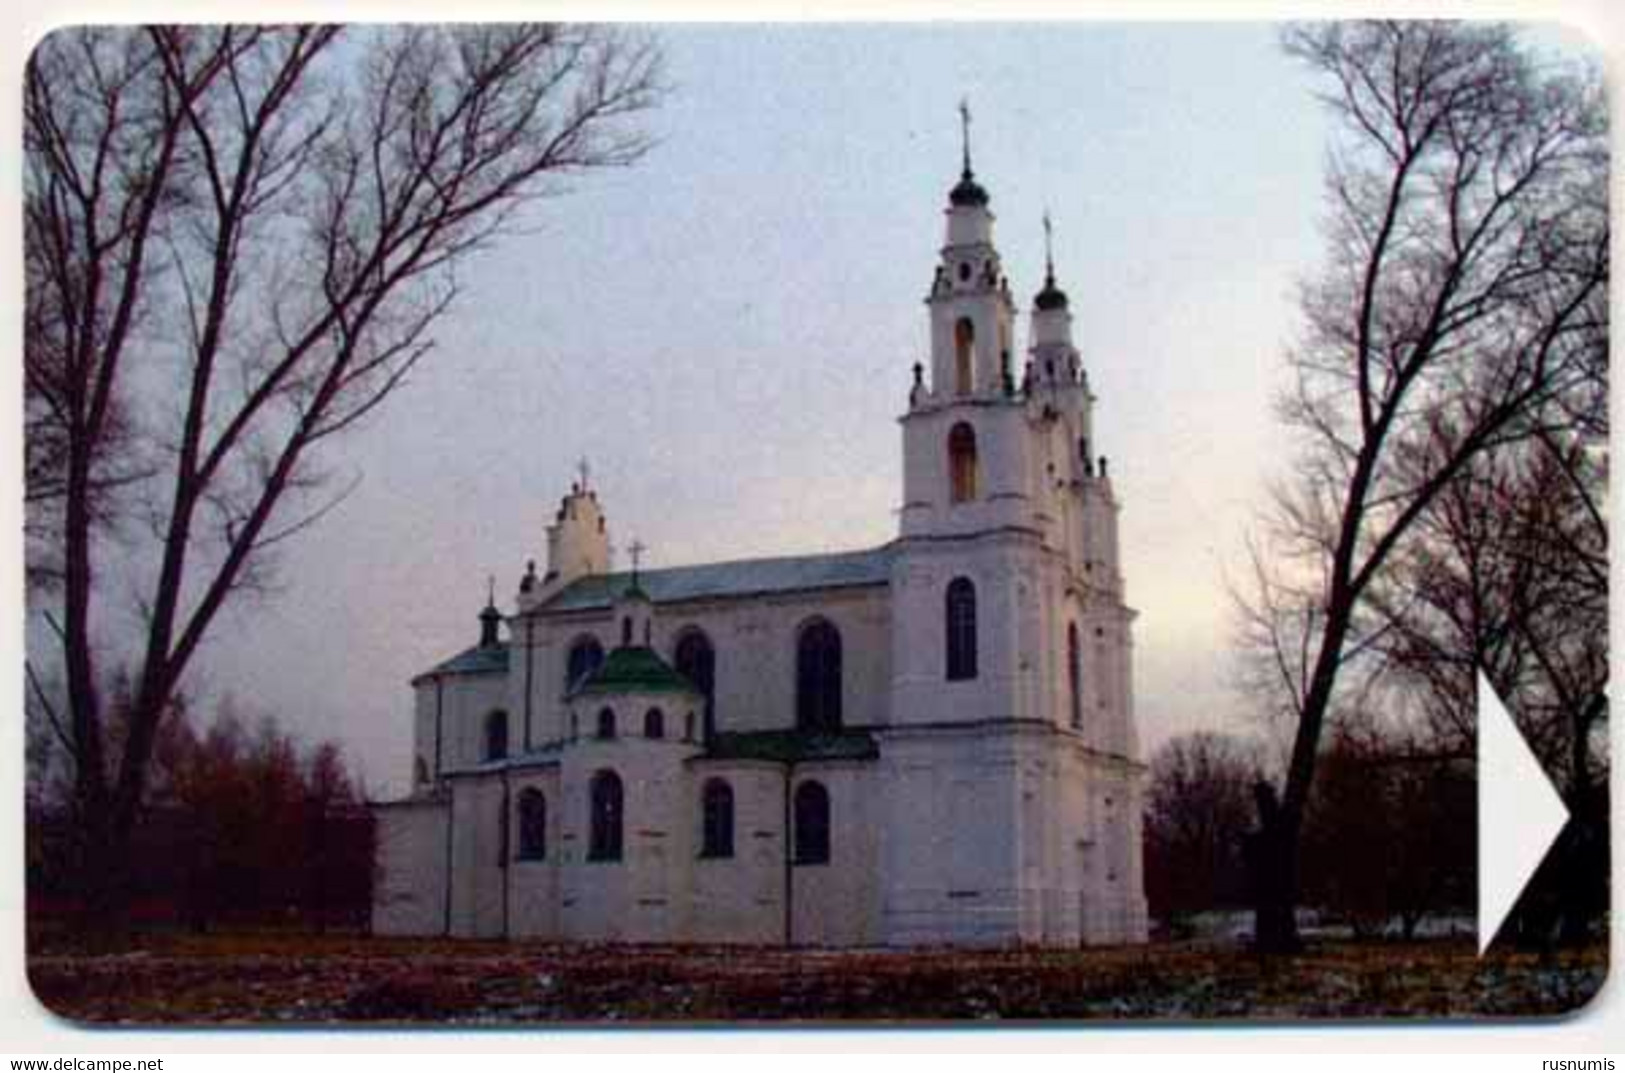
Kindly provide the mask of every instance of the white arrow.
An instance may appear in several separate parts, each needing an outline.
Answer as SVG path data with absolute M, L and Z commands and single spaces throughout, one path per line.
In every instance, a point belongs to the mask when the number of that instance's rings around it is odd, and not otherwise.
M 1568 810 L 1484 673 L 1479 671 L 1477 695 L 1478 907 L 1477 919 L 1479 956 L 1483 955 L 1534 872 L 1569 818 Z

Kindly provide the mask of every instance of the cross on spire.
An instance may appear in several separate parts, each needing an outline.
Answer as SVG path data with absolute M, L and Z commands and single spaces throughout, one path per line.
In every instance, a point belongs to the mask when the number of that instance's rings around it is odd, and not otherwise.
M 494 607 L 495 600 L 494 596 L 495 590 L 495 577 L 493 573 L 488 576 L 488 606 Z
M 1045 236 L 1046 264 L 1046 284 L 1053 285 L 1054 277 L 1052 239 L 1052 223 L 1049 211 L 1046 206 L 1042 219 Z
M 642 556 L 649 548 L 640 540 L 635 537 L 628 549 L 632 562 L 632 581 L 636 584 Z
M 587 457 L 582 455 L 577 464 L 577 469 L 580 475 L 580 492 L 585 493 L 588 489 L 588 485 L 590 474 L 590 466 Z
M 972 175 L 970 149 L 970 129 L 971 115 L 968 103 L 968 97 L 962 97 L 959 106 L 959 110 L 961 118 L 962 132 L 963 174 L 967 179 Z

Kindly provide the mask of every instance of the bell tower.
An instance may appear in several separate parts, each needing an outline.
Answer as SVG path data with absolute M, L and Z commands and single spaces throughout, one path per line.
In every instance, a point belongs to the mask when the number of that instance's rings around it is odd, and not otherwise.
M 944 242 L 927 301 L 931 318 L 931 395 L 938 400 L 994 397 L 1011 393 L 1014 387 L 1011 370 L 1012 330 L 1015 308 L 993 237 L 994 214 L 989 210 L 989 194 L 976 179 L 971 165 L 968 105 L 961 104 L 962 170 L 958 183 L 950 190 Z

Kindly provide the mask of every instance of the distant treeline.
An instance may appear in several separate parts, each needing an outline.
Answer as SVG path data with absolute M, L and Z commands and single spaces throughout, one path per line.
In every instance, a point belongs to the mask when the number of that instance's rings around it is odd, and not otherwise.
M 120 882 L 124 922 L 137 925 L 177 925 L 203 931 L 220 924 L 358 928 L 368 924 L 373 885 L 374 823 L 336 745 L 329 742 L 307 748 L 266 718 L 251 733 L 227 707 L 206 731 L 198 733 L 181 704 L 163 722 L 146 806 L 133 834 L 132 864 Z M 31 769 L 27 835 L 28 912 L 31 923 L 97 926 L 82 916 L 88 910 L 77 880 L 85 826 L 79 822 L 61 785 L 68 776 Z

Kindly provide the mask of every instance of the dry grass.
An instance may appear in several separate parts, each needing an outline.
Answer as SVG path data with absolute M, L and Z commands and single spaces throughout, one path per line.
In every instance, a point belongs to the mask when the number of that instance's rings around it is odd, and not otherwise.
M 238 933 L 218 936 L 149 935 L 97 952 L 59 940 L 34 943 L 28 970 L 37 996 L 56 1014 L 84 1022 L 136 1024 L 394 1023 L 509 1024 L 538 1023 L 929 1022 L 979 1020 L 1145 1021 L 1552 1017 L 1579 1008 L 1600 988 L 1607 969 L 1604 946 L 1549 957 L 1502 953 L 1479 962 L 1470 943 L 1331 943 L 1291 958 L 1263 960 L 1233 947 L 1182 945 L 1055 951 L 794 951 L 704 947 L 647 948 Z

